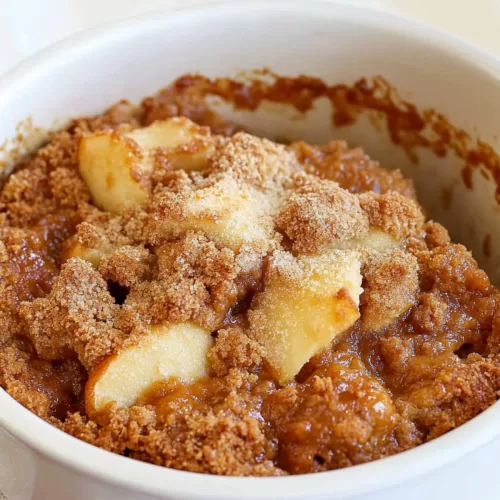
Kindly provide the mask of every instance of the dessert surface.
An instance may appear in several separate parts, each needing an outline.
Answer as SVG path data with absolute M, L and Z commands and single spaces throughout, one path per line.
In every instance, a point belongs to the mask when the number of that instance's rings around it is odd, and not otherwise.
M 101 116 L 77 119 L 11 174 L 0 191 L 0 385 L 20 403 L 61 430 L 104 449 L 139 460 L 178 469 L 215 474 L 268 476 L 319 472 L 359 464 L 404 451 L 439 436 L 468 421 L 495 402 L 500 388 L 500 318 L 496 308 L 500 295 L 465 247 L 451 242 L 446 229 L 425 217 L 411 181 L 339 140 L 320 146 L 297 142 L 285 145 L 250 135 L 210 111 L 196 85 L 186 85 L 184 77 L 135 108 L 122 100 Z

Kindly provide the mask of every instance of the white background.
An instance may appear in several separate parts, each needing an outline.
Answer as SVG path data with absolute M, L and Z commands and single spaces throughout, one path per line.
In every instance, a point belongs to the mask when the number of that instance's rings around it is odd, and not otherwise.
M 120 18 L 157 10 L 200 4 L 212 3 L 218 0 L 0 0 L 0 76 L 22 59 L 42 48 L 73 33 L 98 24 Z M 451 32 L 495 54 L 500 57 L 500 0 L 349 0 L 355 4 L 364 4 L 379 9 L 387 10 L 431 24 Z M 477 455 L 464 458 L 450 467 L 437 471 L 426 478 L 427 500 L 450 498 L 450 488 L 454 490 L 453 500 L 465 500 L 471 498 L 486 500 L 500 500 L 500 472 L 496 478 L 491 476 L 491 467 L 484 467 L 485 462 L 498 463 L 500 456 L 500 442 L 489 444 L 483 451 L 479 462 Z M 0 491 L 7 491 L 5 481 L 14 479 L 9 472 L 14 470 L 26 470 L 26 462 L 15 464 L 16 450 L 4 448 L 0 452 Z M 18 475 L 16 483 L 22 479 Z M 458 484 L 459 493 L 455 493 Z M 225 0 L 235 2 L 241 0 Z

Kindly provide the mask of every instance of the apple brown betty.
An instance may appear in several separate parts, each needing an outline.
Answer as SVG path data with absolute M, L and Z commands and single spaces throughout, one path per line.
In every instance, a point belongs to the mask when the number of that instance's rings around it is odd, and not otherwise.
M 319 146 L 299 142 L 283 145 L 249 135 L 209 111 L 194 94 L 173 85 L 136 107 L 122 101 L 100 116 L 75 120 L 7 179 L 0 193 L 0 385 L 24 406 L 64 432 L 112 452 L 171 468 L 216 474 L 268 476 L 319 472 L 363 463 L 406 450 L 437 437 L 471 419 L 496 401 L 500 385 L 500 332 L 499 293 L 465 247 L 452 243 L 445 228 L 425 218 L 411 182 L 339 140 Z

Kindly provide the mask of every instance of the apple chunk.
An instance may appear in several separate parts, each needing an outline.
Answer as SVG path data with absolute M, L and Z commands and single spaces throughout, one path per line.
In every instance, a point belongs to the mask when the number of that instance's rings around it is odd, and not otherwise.
M 207 157 L 214 149 L 214 141 L 208 127 L 201 127 L 185 117 L 175 117 L 167 120 L 157 121 L 147 127 L 137 129 L 127 135 L 133 140 L 145 151 L 153 151 L 160 147 L 165 151 L 167 159 L 172 163 L 175 168 L 188 171 L 201 170 L 206 167 Z
M 92 196 L 94 203 L 102 209 L 112 213 L 120 213 L 128 205 L 144 205 L 149 197 L 149 181 L 157 150 L 161 147 L 165 156 L 175 167 L 190 170 L 203 168 L 212 144 L 209 130 L 199 126 L 185 118 L 173 118 L 169 120 L 155 122 L 148 127 L 137 129 L 125 135 L 117 131 L 100 132 L 84 137 L 81 141 L 78 153 L 79 171 Z
M 359 317 L 359 298 L 362 291 L 361 284 L 360 262 L 355 251 L 332 251 L 318 256 L 301 256 L 296 259 L 283 251 L 271 259 L 265 290 L 256 296 L 249 311 L 250 335 L 264 347 L 266 359 L 281 384 L 291 381 L 302 367 L 311 357 L 329 344 L 334 338 L 352 325 Z
M 111 251 L 111 249 L 105 247 L 89 248 L 80 243 L 74 235 L 63 243 L 61 251 L 61 261 L 65 262 L 71 258 L 77 257 L 89 262 L 98 270 L 100 263 L 104 256 L 108 255 Z
M 81 139 L 78 155 L 79 169 L 81 175 L 91 194 L 93 201 L 99 208 L 112 213 L 119 213 L 128 205 L 144 205 L 148 199 L 148 179 L 152 169 L 152 163 L 145 161 L 144 155 L 135 142 L 117 132 L 99 133 Z
M 383 254 L 392 251 L 400 242 L 393 236 L 379 229 L 371 229 L 367 234 L 362 237 L 339 241 L 334 242 L 333 247 L 337 249 L 361 249 L 372 250 Z
M 91 373 L 85 389 L 85 402 L 87 414 L 93 415 L 102 411 L 109 402 L 116 402 L 119 407 L 128 407 L 133 405 L 142 394 L 156 382 L 175 377 L 184 382 L 190 382 L 207 375 L 207 354 L 212 342 L 211 332 L 189 323 L 173 325 L 159 325 L 151 327 L 150 333 L 141 337 L 138 342 L 119 351 L 100 363 Z
M 265 206 L 255 189 L 248 186 L 242 185 L 231 175 L 226 175 L 210 186 L 180 195 L 176 193 L 165 193 L 158 202 L 160 215 L 155 218 L 154 223 L 157 227 L 157 233 L 169 239 L 175 239 L 181 237 L 188 231 L 203 231 L 207 236 L 218 244 L 226 246 L 238 252 L 243 244 L 265 245 L 266 240 L 272 238 L 272 219 L 266 212 Z

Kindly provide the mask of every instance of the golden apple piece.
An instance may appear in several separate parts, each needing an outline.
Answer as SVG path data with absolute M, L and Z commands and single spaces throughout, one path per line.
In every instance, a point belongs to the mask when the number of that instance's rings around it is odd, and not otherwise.
M 189 323 L 173 325 L 159 325 L 151 327 L 150 333 L 139 338 L 138 343 L 126 347 L 111 355 L 97 366 L 91 373 L 85 389 L 85 404 L 87 413 L 92 416 L 103 410 L 108 403 L 115 402 L 120 407 L 131 407 L 143 393 L 156 382 L 174 377 L 184 382 L 189 383 L 207 375 L 207 353 L 212 344 L 211 332 Z
M 188 171 L 197 170 L 202 170 L 206 165 L 208 155 L 214 150 L 214 142 L 208 127 L 201 127 L 185 117 L 175 117 L 167 120 L 157 121 L 147 127 L 137 129 L 127 135 L 134 140 L 144 151 L 153 151 L 160 147 L 165 150 L 167 158 L 175 168 Z
M 264 347 L 266 358 L 278 381 L 283 384 L 293 379 L 307 361 L 324 348 L 338 335 L 350 327 L 359 317 L 359 298 L 362 291 L 361 285 L 362 279 L 360 269 L 361 265 L 356 251 L 333 251 L 317 256 L 301 256 L 296 258 L 283 251 L 271 259 L 264 291 L 256 296 L 249 311 L 250 335 Z
M 226 176 L 212 185 L 205 188 L 186 193 L 183 198 L 168 194 L 162 202 L 163 214 L 159 220 L 162 232 L 170 237 L 180 237 L 189 230 L 202 231 L 211 239 L 217 243 L 237 251 L 245 244 L 263 243 L 271 237 L 273 229 L 272 219 L 258 194 L 254 189 L 248 186 L 243 186 L 235 179 L 230 176 Z
M 92 196 L 93 201 L 99 208 L 112 213 L 120 213 L 128 205 L 144 205 L 149 198 L 148 181 L 152 168 L 152 163 L 148 161 L 136 142 L 117 132 L 104 132 L 85 137 L 81 141 L 78 153 L 79 171 Z
M 147 127 L 139 129 L 127 134 L 122 134 L 117 131 L 100 132 L 84 137 L 81 141 L 78 153 L 79 171 L 92 196 L 94 203 L 100 208 L 112 213 L 120 213 L 128 205 L 144 205 L 149 197 L 149 180 L 153 167 L 156 150 L 162 148 L 168 160 L 178 168 L 192 169 L 203 168 L 207 155 L 212 143 L 208 129 L 198 126 L 186 118 L 173 118 L 165 121 L 158 121 Z
M 394 249 L 398 245 L 399 241 L 393 236 L 379 229 L 372 229 L 366 235 L 359 238 L 354 238 L 335 242 L 335 248 L 340 249 L 364 249 L 373 250 L 380 253 L 386 253 Z

